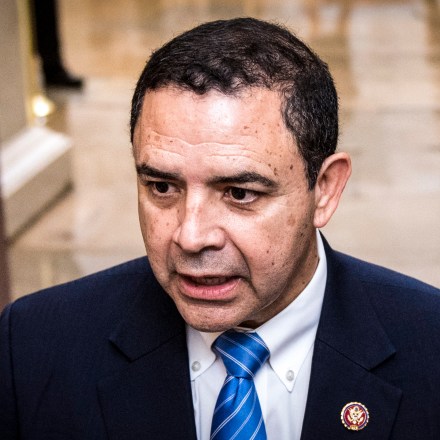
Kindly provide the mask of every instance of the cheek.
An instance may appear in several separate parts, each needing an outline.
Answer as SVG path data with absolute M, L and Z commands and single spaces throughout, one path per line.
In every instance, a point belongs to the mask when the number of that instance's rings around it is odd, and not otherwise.
M 254 228 L 251 234 L 246 234 L 246 239 L 241 241 L 240 251 L 246 260 L 251 275 L 254 281 L 259 280 L 270 279 L 276 276 L 273 269 L 277 269 L 282 265 L 282 261 L 286 259 L 292 247 L 287 243 L 289 239 L 282 239 L 283 231 L 273 225 L 273 228 L 262 228 L 257 230 Z
M 287 220 L 286 224 L 287 228 L 294 228 L 297 223 L 297 219 L 295 215 L 294 214 L 290 214 L 287 219 Z
M 142 234 L 147 255 L 152 268 L 159 282 L 165 287 L 169 281 L 168 264 L 169 249 L 171 241 L 170 236 L 170 232 L 167 228 L 169 222 L 162 213 L 164 212 L 157 213 L 155 209 L 151 209 L 139 204 L 139 215 Z
M 158 210 L 146 203 L 142 203 L 141 200 L 138 205 L 139 218 L 142 234 L 147 252 L 152 256 L 156 254 L 159 249 L 163 247 L 169 236 L 169 229 L 170 223 L 167 217 L 162 210 Z
M 258 232 L 254 231 L 251 238 L 246 245 L 246 252 L 252 272 L 258 277 L 263 276 L 272 279 L 279 276 L 279 271 L 283 271 L 293 265 L 297 256 L 302 254 L 304 246 L 315 233 L 308 216 L 300 216 L 290 213 L 284 216 L 280 215 L 273 219 L 270 225 L 260 228 Z
M 150 228 L 152 223 L 144 204 L 139 198 L 138 200 L 138 213 L 140 226 L 142 234 L 145 244 L 147 244 L 148 239 L 151 234 Z

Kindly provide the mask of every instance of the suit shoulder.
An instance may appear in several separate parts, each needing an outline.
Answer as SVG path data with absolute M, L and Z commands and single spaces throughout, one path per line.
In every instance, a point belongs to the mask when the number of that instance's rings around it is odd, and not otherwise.
M 44 313 L 49 310 L 53 313 L 68 310 L 80 313 L 81 309 L 98 309 L 101 305 L 101 310 L 113 308 L 123 308 L 125 304 L 130 304 L 140 289 L 145 289 L 149 286 L 154 287 L 157 283 L 149 265 L 147 258 L 143 257 L 123 263 L 105 270 L 100 271 L 66 283 L 51 287 L 42 290 L 22 297 L 15 301 L 10 307 L 17 314 L 33 314 L 37 312 Z
M 440 289 L 416 279 L 386 268 L 357 259 L 340 253 L 336 253 L 340 270 L 349 272 L 349 276 L 354 278 L 361 283 L 363 291 L 375 307 L 377 313 L 383 317 L 389 316 L 390 321 L 408 320 L 416 323 L 422 318 L 427 325 L 428 321 L 432 329 L 436 328 L 440 329 Z
M 375 285 L 412 291 L 419 291 L 436 296 L 440 295 L 440 290 L 437 288 L 424 282 L 390 269 L 371 263 L 359 259 L 339 252 L 335 252 L 339 264 L 350 271 L 360 281 L 365 284 Z

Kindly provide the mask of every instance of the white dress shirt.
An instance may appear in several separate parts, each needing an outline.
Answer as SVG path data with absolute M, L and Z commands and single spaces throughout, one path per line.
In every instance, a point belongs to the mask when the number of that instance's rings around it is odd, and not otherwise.
M 321 238 L 317 232 L 319 262 L 313 278 L 300 295 L 287 307 L 277 315 L 265 323 L 256 330 L 270 350 L 270 358 L 256 374 L 255 383 L 265 423 L 268 440 L 296 440 L 300 439 L 308 391 L 315 338 L 322 306 L 327 274 L 326 258 Z M 211 345 L 220 333 L 204 333 L 187 326 L 187 342 L 188 346 L 193 399 L 197 436 L 198 440 L 209 440 L 212 418 L 217 398 L 226 376 L 226 371 L 222 361 L 211 349 Z

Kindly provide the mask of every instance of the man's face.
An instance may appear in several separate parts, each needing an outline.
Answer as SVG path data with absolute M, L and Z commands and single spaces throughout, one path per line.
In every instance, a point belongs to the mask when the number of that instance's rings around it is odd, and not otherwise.
M 315 208 L 313 191 L 308 191 L 303 162 L 292 137 L 286 129 L 280 112 L 281 102 L 276 92 L 258 88 L 249 90 L 236 98 L 213 92 L 200 96 L 188 91 L 164 88 L 157 91 L 147 93 L 135 132 L 134 155 L 138 173 L 138 196 L 140 223 L 148 256 L 157 279 L 173 300 L 187 323 L 200 331 L 222 331 L 241 324 L 256 328 L 285 308 L 303 289 L 312 277 L 318 261 L 313 216 Z

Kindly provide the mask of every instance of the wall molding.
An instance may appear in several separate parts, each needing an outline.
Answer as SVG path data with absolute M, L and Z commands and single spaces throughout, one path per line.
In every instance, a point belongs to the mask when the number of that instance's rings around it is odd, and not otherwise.
M 6 237 L 10 239 L 14 237 L 26 226 L 46 209 L 57 198 L 71 186 L 72 179 L 71 158 L 72 140 L 64 134 L 55 132 L 45 127 L 32 126 L 25 129 L 9 140 L 2 143 L 0 154 L 0 161 L 2 169 L 1 179 Z

